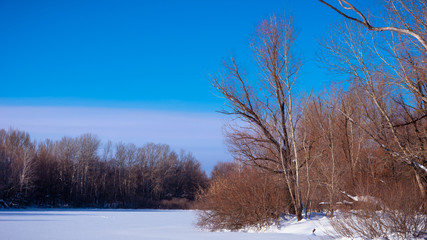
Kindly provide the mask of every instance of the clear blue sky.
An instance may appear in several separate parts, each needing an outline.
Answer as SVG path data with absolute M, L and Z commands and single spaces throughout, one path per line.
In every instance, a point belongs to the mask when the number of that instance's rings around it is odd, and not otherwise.
M 222 108 L 223 100 L 214 96 L 207 76 L 219 72 L 222 59 L 234 54 L 249 72 L 254 71 L 248 43 L 255 31 L 256 25 L 272 14 L 291 14 L 295 20 L 296 27 L 300 32 L 298 44 L 306 60 L 299 87 L 307 92 L 323 90 L 330 78 L 314 61 L 314 54 L 318 47 L 316 39 L 327 33 L 329 26 L 342 18 L 317 1 L 268 0 L 258 1 L 251 0 L 149 1 L 99 1 L 85 0 L 62 1 L 0 0 L 0 7 L 0 113 L 0 127 L 5 128 L 11 126 L 27 131 L 39 138 L 47 137 L 56 138 L 60 135 L 75 135 L 91 129 L 85 126 L 85 118 L 89 122 L 97 121 L 87 112 L 98 112 L 105 120 L 109 115 L 117 115 L 121 109 L 133 110 L 144 116 L 160 114 L 170 114 L 175 117 L 188 114 L 197 118 L 224 120 L 214 112 Z M 166 137 L 152 140 L 156 134 L 141 134 L 138 141 L 115 132 L 115 140 L 139 143 L 153 141 L 162 141 L 176 147 L 191 146 L 176 144 L 184 133 L 176 133 L 170 130 L 158 134 Z M 209 171 L 215 161 L 229 158 L 225 152 L 221 138 L 217 136 L 210 155 L 206 145 L 205 154 L 198 154 L 199 150 L 188 147 Z M 72 119 L 78 119 L 80 128 L 76 127 L 68 129 L 62 126 L 53 131 L 52 118 L 61 121 L 60 108 L 71 109 Z M 96 128 L 94 133 L 104 139 L 113 135 L 106 134 L 108 128 L 102 129 Z M 221 135 L 221 128 L 214 124 L 217 132 Z M 119 126 L 124 120 L 116 119 Z M 128 128 L 132 132 L 143 130 Z M 81 111 L 76 108 L 87 109 Z M 123 123 L 120 128 L 126 127 Z

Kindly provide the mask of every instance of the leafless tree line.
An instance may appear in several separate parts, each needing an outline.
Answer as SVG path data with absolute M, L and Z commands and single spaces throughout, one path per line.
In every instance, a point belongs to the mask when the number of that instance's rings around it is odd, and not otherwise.
M 0 199 L 11 206 L 24 206 L 33 205 L 37 206 L 76 207 L 127 207 L 132 208 L 149 207 L 153 208 L 164 207 L 163 203 L 177 199 L 194 200 L 196 192 L 207 185 L 207 178 L 198 161 L 189 153 L 184 152 L 176 153 L 167 145 L 150 143 L 138 148 L 133 144 L 114 143 L 108 142 L 103 146 L 97 136 L 86 134 L 76 138 L 65 137 L 58 141 L 46 140 L 38 143 L 31 140 L 29 134 L 18 130 L 9 130 L 0 130 Z

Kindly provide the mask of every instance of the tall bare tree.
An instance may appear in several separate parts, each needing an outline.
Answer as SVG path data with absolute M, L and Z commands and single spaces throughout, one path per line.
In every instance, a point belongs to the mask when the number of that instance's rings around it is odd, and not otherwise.
M 427 26 L 426 22 L 427 12 L 427 3 L 423 0 L 396 0 L 384 1 L 386 17 L 380 19 L 379 25 L 386 25 L 382 27 L 376 27 L 370 22 L 369 17 L 349 2 L 344 0 L 338 0 L 339 6 L 335 6 L 323 0 L 319 0 L 349 20 L 343 24 L 339 33 L 332 37 L 324 44 L 328 57 L 324 59 L 326 64 L 334 71 L 342 73 L 348 76 L 353 87 L 361 89 L 359 96 L 359 101 L 363 106 L 364 122 L 356 121 L 347 115 L 349 120 L 361 128 L 385 151 L 390 155 L 393 161 L 405 163 L 412 171 L 422 195 L 426 198 L 427 182 L 427 46 Z M 346 14 L 345 10 L 350 11 L 353 15 Z
M 353 21 L 362 25 L 371 31 L 381 32 L 386 31 L 394 32 L 411 36 L 419 43 L 425 52 L 427 51 L 426 28 L 427 28 L 426 17 L 427 2 L 423 0 L 395 0 L 383 1 L 388 11 L 392 17 L 390 25 L 386 26 L 373 26 L 366 15 L 347 0 L 337 0 L 343 10 L 327 2 L 323 0 L 318 0 L 322 3 L 326 5 L 347 19 Z M 358 16 L 353 16 L 344 12 L 344 10 L 349 10 Z
M 257 35 L 251 46 L 259 71 L 259 80 L 251 84 L 232 56 L 230 63 L 224 64 L 225 74 L 212 78 L 213 85 L 226 100 L 227 106 L 222 112 L 236 117 L 242 121 L 244 125 L 230 127 L 228 133 L 231 150 L 235 158 L 252 165 L 280 174 L 285 178 L 295 212 L 300 221 L 302 217 L 303 205 L 302 203 L 299 170 L 302 164 L 297 151 L 295 104 L 294 102 L 293 87 L 298 77 L 299 71 L 302 65 L 302 59 L 295 54 L 294 43 L 297 35 L 293 27 L 292 19 L 278 18 L 274 16 L 264 21 L 258 26 Z

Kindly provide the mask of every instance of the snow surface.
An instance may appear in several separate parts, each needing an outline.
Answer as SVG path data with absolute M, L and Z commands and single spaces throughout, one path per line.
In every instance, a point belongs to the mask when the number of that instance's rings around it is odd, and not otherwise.
M 210 232 L 199 229 L 195 225 L 197 218 L 197 211 L 185 210 L 68 210 L 55 210 L 38 209 L 34 210 L 0 210 L 0 239 L 5 240 L 47 240 L 70 239 L 75 240 L 86 239 L 119 240 L 123 239 L 130 240 L 136 239 L 140 240 L 163 239 L 201 239 L 206 240 L 213 239 L 238 240 L 262 239 L 266 240 L 273 239 L 329 239 L 326 233 L 332 231 L 328 220 L 324 215 L 319 215 L 297 222 L 295 218 L 290 218 L 280 224 L 261 231 L 250 229 L 238 232 Z

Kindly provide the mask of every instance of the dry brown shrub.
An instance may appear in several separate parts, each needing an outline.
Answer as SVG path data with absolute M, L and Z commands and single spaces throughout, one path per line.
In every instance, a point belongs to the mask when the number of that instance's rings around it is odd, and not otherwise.
M 283 187 L 284 185 L 277 176 L 272 176 L 255 169 L 246 168 L 238 172 L 231 172 L 225 175 L 215 178 L 208 189 L 200 194 L 199 198 L 201 210 L 198 215 L 198 226 L 212 231 L 224 229 L 237 230 L 250 226 L 261 228 L 272 223 L 280 218 L 281 214 L 285 212 L 289 209 L 289 202 L 288 191 Z
M 377 189 L 377 196 L 371 196 L 371 201 L 363 202 L 358 203 L 357 208 L 351 211 L 343 212 L 332 220 L 331 223 L 337 233 L 348 238 L 354 238 L 361 237 L 365 239 L 383 238 L 388 239 L 406 239 L 423 238 L 427 237 L 427 216 L 424 208 L 423 200 L 419 193 L 418 189 L 414 185 L 409 182 L 404 183 L 400 182 L 393 185 L 385 186 L 381 189 Z
M 169 200 L 161 200 L 159 206 L 160 209 L 193 209 L 194 207 L 194 201 L 192 201 L 186 198 L 173 198 Z
M 240 165 L 239 167 L 239 163 L 235 162 L 220 162 L 215 165 L 213 170 L 212 171 L 211 176 L 212 180 L 214 180 L 218 178 L 226 176 L 227 174 L 231 174 L 239 171 Z

